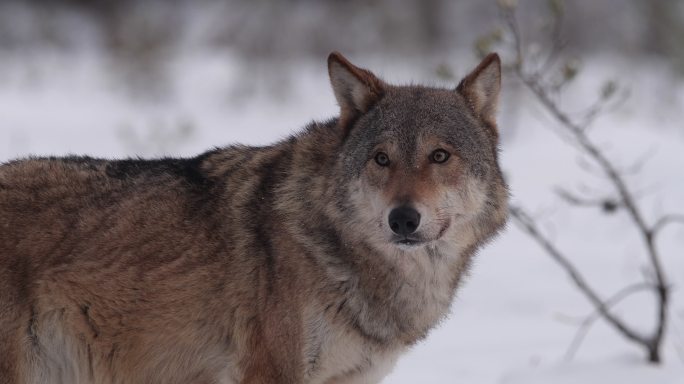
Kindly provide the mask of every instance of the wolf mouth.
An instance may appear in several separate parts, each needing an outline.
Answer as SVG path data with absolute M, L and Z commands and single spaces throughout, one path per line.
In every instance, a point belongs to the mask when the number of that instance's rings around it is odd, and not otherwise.
M 416 239 L 405 238 L 397 241 L 395 242 L 402 245 L 415 246 L 422 244 L 426 241 L 424 241 Z
M 450 220 L 441 228 L 437 235 L 434 239 L 426 239 L 422 238 L 405 236 L 405 237 L 394 240 L 393 242 L 404 246 L 418 246 L 426 244 L 435 241 L 440 240 L 446 232 L 450 226 Z

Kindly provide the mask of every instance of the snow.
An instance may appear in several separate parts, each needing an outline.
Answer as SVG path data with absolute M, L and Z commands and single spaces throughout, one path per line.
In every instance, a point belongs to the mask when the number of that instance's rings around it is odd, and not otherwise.
M 621 356 L 619 357 L 578 364 L 559 365 L 537 369 L 532 372 L 520 373 L 513 372 L 505 376 L 501 382 L 507 384 L 576 384 L 596 382 L 599 378 L 601 382 L 618 383 L 643 383 L 676 384 L 682 383 L 683 377 L 680 370 L 678 375 L 674 375 L 672 371 L 655 367 L 643 367 L 641 361 L 630 356 Z
M 25 53 L 0 57 L 0 161 L 31 155 L 86 154 L 105 157 L 179 155 L 193 155 L 214 146 L 232 143 L 265 144 L 295 132 L 311 120 L 331 117 L 338 111 L 328 84 L 324 58 L 292 64 L 278 76 L 269 65 L 250 65 L 226 52 L 177 54 L 166 66 L 169 87 L 153 98 L 133 94 L 112 72 L 112 64 L 94 50 L 65 55 L 47 50 L 38 55 Z M 672 226 L 659 239 L 659 247 L 670 283 L 674 286 L 663 365 L 655 367 L 645 363 L 644 352 L 627 342 L 603 322 L 595 323 L 571 362 L 563 358 L 577 328 L 577 321 L 593 311 L 562 270 L 512 223 L 500 237 L 480 251 L 471 275 L 452 307 L 452 315 L 401 360 L 385 383 L 458 382 L 475 384 L 594 383 L 684 383 L 684 302 L 680 288 L 684 282 L 684 228 Z M 578 167 L 578 154 L 553 133 L 555 123 L 531 97 L 507 79 L 499 123 L 503 139 L 501 161 L 509 180 L 514 201 L 526 207 L 604 297 L 633 282 L 641 281 L 647 262 L 640 241 L 624 213 L 605 216 L 593 209 L 571 208 L 557 199 L 551 188 L 559 186 L 572 190 L 585 183 L 600 197 L 611 190 L 604 180 Z M 642 171 L 627 178 L 639 195 L 649 222 L 654 222 L 662 212 L 684 213 L 684 138 L 679 115 L 684 97 L 684 86 L 655 63 L 597 57 L 585 63 L 584 80 L 573 86 L 565 103 L 573 109 L 594 98 L 604 78 L 617 78 L 631 88 L 632 97 L 620 110 L 599 120 L 591 134 L 619 164 L 626 166 L 650 153 Z M 438 83 L 432 74 L 431 61 L 375 57 L 353 57 L 390 80 Z M 656 311 L 649 292 L 628 298 L 615 309 L 633 325 L 644 332 L 652 329 Z M 471 54 L 453 54 L 454 67 L 460 75 L 474 62 Z

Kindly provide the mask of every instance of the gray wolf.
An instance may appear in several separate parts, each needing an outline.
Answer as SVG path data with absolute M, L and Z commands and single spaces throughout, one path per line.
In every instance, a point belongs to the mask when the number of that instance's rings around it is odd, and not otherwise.
M 475 252 L 501 229 L 507 218 L 507 190 L 497 160 L 498 137 L 495 119 L 500 83 L 500 60 L 492 53 L 453 89 L 389 85 L 369 71 L 355 66 L 337 52 L 328 58 L 329 75 L 341 115 L 326 122 L 315 122 L 288 139 L 266 147 L 231 146 L 212 150 L 191 159 L 107 160 L 86 157 L 32 158 L 8 162 L 0 167 L 0 383 L 377 383 L 390 371 L 398 356 L 424 337 L 445 316 Z

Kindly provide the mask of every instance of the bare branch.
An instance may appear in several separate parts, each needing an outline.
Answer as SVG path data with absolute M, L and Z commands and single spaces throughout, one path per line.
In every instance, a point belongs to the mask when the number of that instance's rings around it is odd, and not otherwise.
M 520 207 L 512 206 L 510 210 L 512 216 L 519 227 L 534 239 L 554 260 L 558 262 L 569 275 L 572 281 L 589 300 L 596 309 L 605 319 L 627 338 L 643 345 L 647 345 L 649 341 L 647 337 L 638 333 L 630 328 L 620 319 L 611 313 L 608 307 L 599 297 L 576 268 L 562 252 L 557 248 L 541 233 L 536 224 Z
M 620 92 L 616 95 L 615 91 L 606 92 L 604 89 L 596 102 L 595 102 L 585 111 L 578 124 L 584 130 L 585 130 L 594 123 L 596 119 L 605 113 L 621 106 L 629 99 L 629 91 Z M 607 84 L 615 84 L 610 82 Z
M 499 7 L 501 14 L 502 19 L 506 22 L 506 24 L 510 31 L 513 37 L 513 46 L 514 44 L 516 58 L 514 64 L 514 70 L 518 72 L 521 68 L 523 60 L 522 38 L 519 26 L 516 17 L 514 13 L 514 8 L 515 7 L 511 6 L 504 5 Z
M 642 212 L 636 203 L 636 199 L 617 167 L 588 136 L 585 128 L 594 121 L 603 108 L 603 101 L 609 99 L 615 91 L 614 86 L 604 90 L 601 103 L 594 107 L 583 120 L 575 120 L 557 104 L 551 95 L 552 89 L 544 83 L 543 75 L 538 72 L 531 72 L 525 60 L 524 51 L 517 20 L 513 7 L 502 7 L 503 17 L 510 30 L 516 55 L 516 63 L 513 72 L 516 76 L 559 123 L 562 133 L 561 137 L 569 140 L 578 150 L 589 158 L 609 181 L 615 189 L 620 206 L 625 210 L 643 240 L 654 275 L 658 298 L 657 328 L 650 337 L 639 335 L 610 313 L 569 262 L 536 228 L 534 224 L 520 211 L 514 211 L 513 215 L 521 226 L 525 230 L 553 257 L 566 269 L 577 285 L 593 303 L 604 318 L 628 338 L 648 348 L 650 361 L 656 362 L 660 361 L 659 351 L 666 325 L 669 296 L 669 290 L 660 258 L 654 243 L 654 236 L 664 224 L 657 224 L 655 232 L 646 222 Z
M 587 198 L 578 196 L 560 187 L 555 189 L 558 196 L 569 204 L 581 207 L 594 207 L 599 208 L 606 213 L 613 213 L 623 205 L 614 198 Z
M 640 173 L 646 163 L 655 155 L 657 151 L 655 147 L 651 146 L 641 155 L 629 165 L 623 168 L 621 171 L 624 174 L 635 174 Z
M 684 225 L 684 215 L 672 214 L 661 217 L 655 224 L 654 224 L 650 231 L 654 237 L 661 231 L 669 224 L 678 223 Z
M 562 30 L 565 13 L 560 2 L 556 2 L 554 3 L 550 3 L 552 20 L 551 25 L 552 30 L 550 35 L 550 45 L 549 52 L 545 60 L 537 72 L 540 76 L 546 74 L 558 59 L 562 50 L 563 50 L 566 44 L 565 43 L 562 36 Z
M 602 316 L 600 311 L 595 310 L 584 318 L 577 331 L 565 355 L 566 360 L 572 360 L 592 325 Z M 654 285 L 647 283 L 638 283 L 626 287 L 609 297 L 603 304 L 604 307 L 611 308 L 632 294 L 646 290 L 650 290 L 654 289 Z

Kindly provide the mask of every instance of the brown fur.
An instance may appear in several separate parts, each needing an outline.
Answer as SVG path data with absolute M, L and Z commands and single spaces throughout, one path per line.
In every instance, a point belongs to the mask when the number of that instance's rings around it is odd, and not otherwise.
M 493 124 L 492 98 L 499 94 L 490 80 L 472 96 L 469 86 L 481 86 L 475 72 L 456 91 L 386 85 L 368 71 L 355 67 L 337 53 L 328 58 L 332 84 L 341 107 L 341 118 L 309 126 L 303 133 L 269 147 L 234 146 L 211 151 L 191 159 L 128 160 L 110 161 L 82 157 L 20 160 L 0 166 L 0 383 L 368 383 L 380 381 L 400 354 L 423 337 L 445 314 L 475 250 L 498 231 L 506 219 L 506 188 L 496 162 L 496 142 L 486 132 Z M 424 215 L 425 244 L 405 250 L 390 240 L 385 212 L 398 204 L 414 204 Z M 387 123 L 394 129 L 410 121 L 401 114 L 407 110 L 420 119 L 391 139 L 377 142 L 394 161 L 388 169 L 379 169 L 363 146 L 391 128 L 372 128 Z M 451 114 L 462 130 L 450 145 L 444 132 L 433 132 L 440 118 Z M 439 145 L 453 153 L 448 163 L 435 165 L 426 156 Z M 493 73 L 485 63 L 477 70 Z

